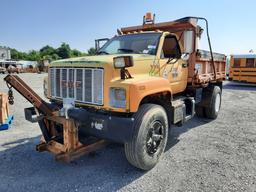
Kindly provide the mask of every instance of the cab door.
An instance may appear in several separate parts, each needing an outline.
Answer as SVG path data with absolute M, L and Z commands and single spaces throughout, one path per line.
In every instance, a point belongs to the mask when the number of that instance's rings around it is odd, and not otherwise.
M 184 91 L 187 85 L 188 72 L 188 68 L 187 61 L 182 60 L 181 57 L 181 51 L 179 43 L 175 35 L 168 33 L 163 35 L 160 42 L 158 51 L 157 55 L 159 59 L 160 75 L 159 73 L 160 76 L 169 80 L 171 88 L 173 92 L 174 93 L 178 93 Z

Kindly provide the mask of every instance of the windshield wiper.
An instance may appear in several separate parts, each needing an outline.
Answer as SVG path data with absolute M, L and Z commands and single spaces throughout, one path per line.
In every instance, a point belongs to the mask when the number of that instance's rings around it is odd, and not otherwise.
M 105 51 L 101 50 L 103 51 L 99 51 L 96 53 L 100 55 L 101 54 L 107 54 L 108 56 L 109 53 Z
M 128 53 L 140 53 L 138 52 L 137 52 L 131 49 L 121 48 L 117 50 L 120 51 Z

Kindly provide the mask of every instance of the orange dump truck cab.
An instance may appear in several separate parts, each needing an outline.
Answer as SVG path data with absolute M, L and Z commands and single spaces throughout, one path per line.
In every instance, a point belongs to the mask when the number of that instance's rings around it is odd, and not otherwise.
M 116 36 L 107 41 L 102 47 L 97 50 L 98 55 L 54 61 L 49 65 L 49 74 L 44 86 L 47 98 L 51 101 L 51 105 L 58 109 L 54 114 L 75 122 L 77 126 L 79 142 L 83 142 L 83 138 L 91 136 L 107 140 L 123 143 L 125 147 L 125 153 L 128 160 L 134 166 L 144 170 L 152 169 L 159 160 L 165 149 L 169 127 L 173 125 L 182 125 L 196 114 L 202 117 L 214 119 L 218 116 L 221 104 L 222 82 L 225 78 L 225 67 L 226 57 L 222 54 L 213 53 L 211 47 L 207 20 L 199 17 L 188 17 L 169 22 L 155 23 L 152 14 L 147 13 L 143 20 L 143 25 L 121 28 Z M 44 132 L 44 137 L 51 138 L 56 134 L 61 137 L 62 129 L 60 125 L 49 124 L 54 118 L 47 117 L 47 123 L 39 123 L 42 130 L 49 129 L 55 129 L 55 131 Z M 205 20 L 210 50 L 208 51 L 198 49 L 198 45 L 203 29 L 197 24 L 198 20 Z M 26 119 L 33 119 L 28 116 L 37 113 L 27 110 Z M 52 146 L 45 144 L 49 151 L 53 151 Z M 39 112 L 42 105 L 38 104 Z

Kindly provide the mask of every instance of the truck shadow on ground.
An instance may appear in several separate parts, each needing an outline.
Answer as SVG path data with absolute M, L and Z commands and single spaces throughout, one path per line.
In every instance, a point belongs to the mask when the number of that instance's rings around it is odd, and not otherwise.
M 55 191 L 59 190 L 64 191 L 115 191 L 127 185 L 147 173 L 139 170 L 131 166 L 127 161 L 125 157 L 123 146 L 118 144 L 110 144 L 105 148 L 98 151 L 92 155 L 86 155 L 75 161 L 69 164 L 55 162 L 52 154 L 46 152 L 42 153 L 35 151 L 35 145 L 40 141 L 40 136 L 31 138 L 21 139 L 13 142 L 3 143 L 0 147 L 4 151 L 0 151 L 0 179 L 1 177 L 0 188 L 1 191 L 31 191 L 32 189 L 36 189 L 36 191 L 46 191 L 50 190 Z M 167 145 L 166 150 L 171 150 L 171 147 L 179 142 L 179 136 L 193 128 L 209 122 L 202 119 L 195 118 L 188 123 L 187 123 L 181 127 L 173 127 L 169 133 L 169 139 Z M 15 181 L 10 184 L 11 181 Z
M 223 89 L 233 90 L 237 90 L 252 91 L 256 91 L 256 84 L 248 83 L 244 83 L 238 82 L 228 81 L 227 83 L 226 81 L 224 85 L 223 83 Z
M 199 118 L 195 116 L 193 119 L 187 122 L 182 126 L 181 127 L 173 126 L 169 130 L 168 136 L 168 140 L 165 151 L 168 151 L 170 149 L 180 141 L 179 136 L 188 131 L 201 125 L 203 125 L 212 121 L 212 120 L 207 119 Z

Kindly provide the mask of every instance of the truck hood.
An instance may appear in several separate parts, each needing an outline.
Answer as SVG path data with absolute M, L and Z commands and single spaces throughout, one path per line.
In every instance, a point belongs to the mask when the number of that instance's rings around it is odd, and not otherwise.
M 103 55 L 89 56 L 73 58 L 66 59 L 60 60 L 55 61 L 50 64 L 50 67 L 63 67 L 67 66 L 80 67 L 86 67 L 84 66 L 93 67 L 102 67 L 105 65 L 112 65 L 113 61 L 113 58 L 116 57 L 125 55 L 126 56 L 128 55 L 133 57 L 134 62 L 138 61 L 149 60 L 153 60 L 155 57 L 155 55 L 141 54 L 116 54 L 112 55 Z

